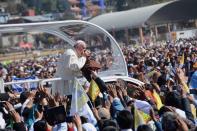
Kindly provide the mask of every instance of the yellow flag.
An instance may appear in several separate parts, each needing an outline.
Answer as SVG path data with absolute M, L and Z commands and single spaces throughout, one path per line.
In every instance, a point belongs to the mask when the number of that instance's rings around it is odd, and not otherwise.
M 184 63 L 184 53 L 183 53 L 180 60 L 180 64 L 183 65 Z
M 134 108 L 134 127 L 136 131 L 138 127 L 138 126 L 144 124 L 146 124 L 146 122 L 145 122 L 143 117 L 140 112 L 135 106 Z
M 148 123 L 151 119 L 150 115 L 143 112 L 144 111 L 139 110 L 139 111 L 141 115 L 144 120 L 145 123 Z
M 90 97 L 92 101 L 96 101 L 95 100 L 99 94 L 100 92 L 100 90 L 96 82 L 92 79 L 90 83 L 90 88 L 88 92 L 88 94 Z
M 194 105 L 192 104 L 190 104 L 192 113 L 195 119 L 196 119 L 196 109 Z
M 71 105 L 70 114 L 73 115 L 77 113 L 79 114 L 83 112 L 83 109 L 86 104 L 87 103 L 89 99 L 82 86 L 76 78 L 75 77 L 74 84 L 72 92 L 72 96 Z
M 157 107 L 158 111 L 163 105 L 161 101 L 160 97 L 156 91 L 154 89 L 153 92 L 153 96 L 155 100 Z
M 189 92 L 189 88 L 185 82 L 183 81 L 182 82 L 183 88 L 188 94 Z
M 180 82 L 183 87 L 184 90 L 188 93 L 189 93 L 189 88 L 186 83 L 185 81 L 186 81 L 185 75 L 182 69 L 178 68 L 177 70 L 180 72 L 179 75 Z
M 153 74 L 157 71 L 154 70 L 150 72 L 146 75 L 148 78 L 149 78 L 153 76 Z

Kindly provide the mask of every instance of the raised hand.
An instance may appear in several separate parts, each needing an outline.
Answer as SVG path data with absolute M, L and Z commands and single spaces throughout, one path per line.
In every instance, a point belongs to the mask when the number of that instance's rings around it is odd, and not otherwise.
M 127 89 L 123 88 L 121 88 L 123 95 L 124 96 L 128 96 L 127 91 Z
M 41 85 L 39 85 L 38 90 L 40 92 L 46 95 L 47 96 L 50 94 L 48 93 L 46 88 L 45 88 Z
M 53 107 L 58 106 L 59 106 L 59 104 L 52 95 L 49 95 L 47 98 L 47 100 L 49 104 L 49 106 Z
M 91 75 L 93 79 L 96 79 L 98 76 L 97 72 L 95 71 L 91 71 Z
M 14 108 L 9 102 L 5 102 L 4 106 L 6 109 L 6 111 L 7 109 L 9 113 L 15 122 L 17 123 L 21 122 L 21 118 L 18 112 L 16 112 Z
M 62 96 L 59 102 L 59 104 L 64 106 L 66 110 L 67 104 L 70 100 L 67 96 L 63 96 L 63 98 Z
M 186 123 L 183 121 L 181 117 L 177 117 L 176 120 L 176 122 L 178 126 L 178 130 L 181 131 L 188 131 L 189 129 Z
M 119 89 L 121 88 L 117 89 L 117 94 L 120 99 L 123 99 L 123 94 L 121 89 Z
M 94 107 L 92 111 L 96 119 L 98 120 L 102 119 L 99 117 L 98 110 L 95 108 Z
M 13 106 L 13 105 L 6 101 L 4 104 L 4 106 L 8 112 L 9 111 L 15 110 Z
M 55 101 L 60 102 L 61 101 L 61 97 L 59 93 L 60 92 L 56 92 L 54 96 L 55 100 Z
M 19 113 L 14 110 L 9 112 L 11 113 L 10 114 L 15 122 L 18 123 L 22 122 L 21 121 L 21 118 L 19 114 Z
M 153 121 L 157 121 L 154 110 L 153 109 L 152 107 L 150 110 L 150 117 L 151 117 Z
M 179 80 L 184 81 L 185 80 L 185 76 L 183 70 L 179 68 L 176 69 L 176 74 Z
M 73 120 L 76 125 L 76 126 L 78 130 L 78 131 L 82 131 L 82 123 L 79 115 L 74 115 L 74 116 Z
M 107 87 L 109 93 L 113 98 L 117 97 L 117 93 L 115 85 L 111 84 L 110 83 Z
M 117 83 L 120 87 L 121 88 L 125 88 L 126 90 L 127 87 L 125 81 L 122 79 L 117 79 Z

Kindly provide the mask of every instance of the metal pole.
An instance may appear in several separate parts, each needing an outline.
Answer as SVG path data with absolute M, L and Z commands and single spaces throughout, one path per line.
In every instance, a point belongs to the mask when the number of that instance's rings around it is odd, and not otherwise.
M 39 82 L 44 83 L 42 82 L 56 81 L 63 79 L 61 78 L 51 78 L 49 79 L 41 79 L 31 80 L 27 80 L 12 82 L 8 82 L 4 83 L 4 86 L 7 85 L 17 84 L 26 83 Z

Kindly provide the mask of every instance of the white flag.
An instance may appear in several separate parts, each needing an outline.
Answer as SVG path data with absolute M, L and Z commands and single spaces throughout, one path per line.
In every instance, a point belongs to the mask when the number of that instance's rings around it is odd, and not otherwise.
M 89 99 L 82 86 L 76 78 L 74 80 L 74 84 L 72 92 L 72 96 L 71 105 L 70 115 L 72 115 L 76 114 L 76 113 L 80 115 L 80 114 L 84 114 L 82 113 L 84 109 L 83 107 L 85 106 Z

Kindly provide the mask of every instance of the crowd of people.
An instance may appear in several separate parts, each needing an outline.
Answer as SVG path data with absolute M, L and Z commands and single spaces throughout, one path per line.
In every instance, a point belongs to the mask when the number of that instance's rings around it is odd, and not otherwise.
M 37 85 L 37 88 L 30 90 L 25 88 L 25 89 L 19 92 L 11 87 L 5 87 L 5 93 L 0 93 L 0 130 L 31 131 L 103 131 L 186 131 L 190 130 L 193 131 L 197 130 L 197 120 L 196 116 L 197 100 L 197 38 L 193 38 L 189 39 L 181 39 L 174 42 L 167 42 L 151 45 L 147 45 L 140 47 L 131 48 L 123 47 L 122 49 L 128 68 L 128 73 L 129 77 L 135 78 L 145 83 L 142 85 L 137 85 L 129 83 L 119 78 L 116 82 L 106 83 L 100 78 L 96 71 L 91 71 L 91 78 L 98 86 L 100 91 L 95 100 L 90 99 L 85 108 L 82 108 L 82 114 L 76 114 L 72 116 L 66 116 L 69 111 L 72 98 L 68 96 L 63 96 L 58 93 L 54 95 L 51 94 L 48 85 Z M 6 83 L 17 79 L 15 78 L 28 78 L 33 76 L 40 79 L 52 78 L 56 71 L 56 63 L 58 60 L 59 56 L 48 57 L 37 60 L 25 60 L 14 62 L 4 65 L 0 65 L 0 74 Z M 65 120 L 61 121 L 54 121 L 56 114 L 58 117 L 58 112 L 54 112 L 54 118 L 49 117 L 48 113 L 50 109 L 60 109 L 60 107 L 66 109 Z M 85 91 L 88 94 L 91 84 L 84 84 Z M 112 62 L 111 53 L 106 54 L 106 55 L 110 56 Z M 104 66 L 102 62 L 100 66 Z M 105 61 L 100 59 L 100 62 Z

